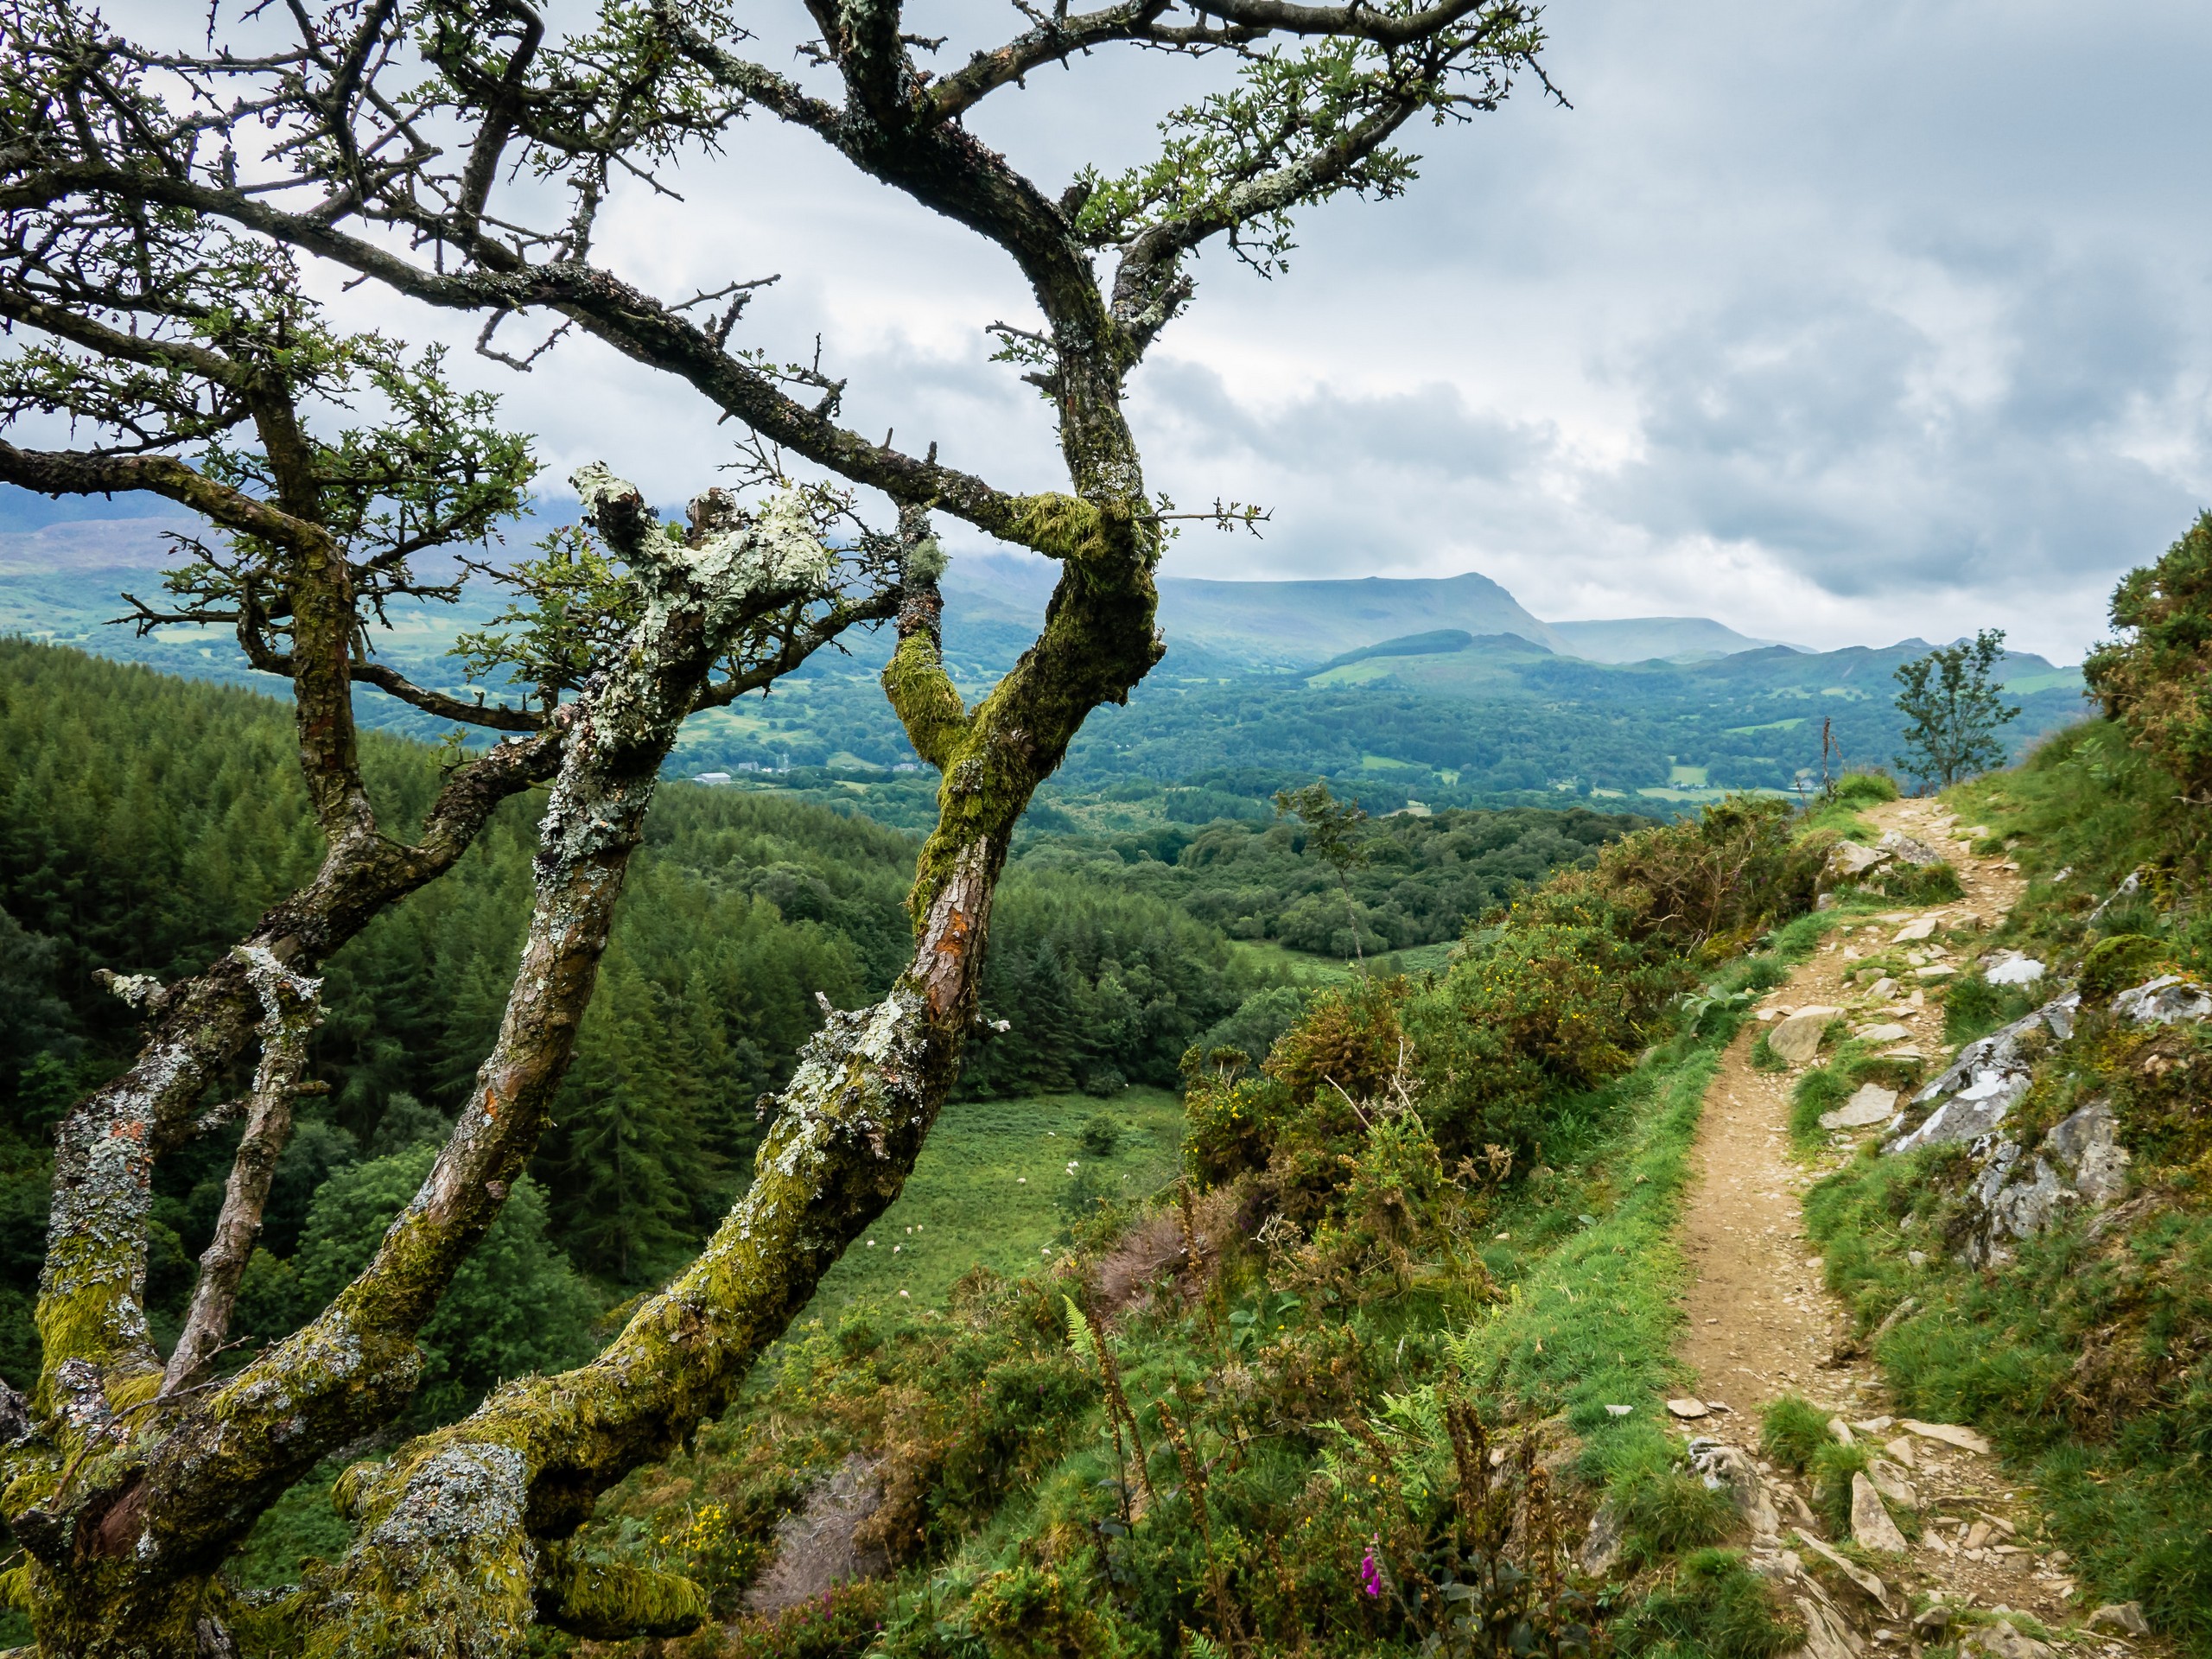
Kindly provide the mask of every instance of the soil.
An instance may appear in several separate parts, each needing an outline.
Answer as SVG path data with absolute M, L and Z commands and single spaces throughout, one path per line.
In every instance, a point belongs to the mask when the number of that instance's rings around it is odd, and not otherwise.
M 1855 1024 L 1894 1023 L 1907 1028 L 1895 1046 L 1916 1050 L 1934 1068 L 1945 1061 L 1940 977 L 1878 1004 L 1843 976 L 1913 919 L 1932 914 L 1954 942 L 1936 963 L 1971 960 L 1975 948 L 1957 934 L 1992 928 L 2019 898 L 2024 882 L 2007 859 L 1974 855 L 1951 812 L 1928 800 L 1887 803 L 1862 816 L 1937 848 L 1958 870 L 1965 897 L 1942 906 L 1897 906 L 1875 922 L 1832 932 L 1815 955 L 1758 1004 L 1761 1015 L 1732 1046 L 1707 1095 L 1694 1155 L 1695 1176 L 1680 1237 L 1693 1276 L 1685 1302 L 1687 1325 L 1678 1350 L 1710 1414 L 1681 1424 L 1684 1432 L 1738 1445 L 1757 1461 L 1760 1408 L 1790 1392 L 1832 1412 L 1876 1447 L 1905 1442 L 1921 1505 L 1922 1535 L 1904 1557 L 1866 1555 L 1891 1586 L 1919 1599 L 1934 1595 L 1957 1607 L 2027 1611 L 2054 1630 L 2085 1617 L 2062 1554 L 2043 1542 L 2036 1495 L 1995 1459 L 1904 1430 L 1871 1360 L 1838 1357 L 1850 1326 L 1824 1286 L 1821 1262 L 1804 1232 L 1802 1194 L 1882 1128 L 1834 1132 L 1827 1147 L 1809 1159 L 1791 1150 L 1790 1097 L 1802 1071 L 1764 1071 L 1751 1064 L 1755 1040 L 1781 1014 L 1821 1004 L 1842 1008 Z M 1851 1642 L 1902 1654 L 1919 1648 L 1906 1622 L 1863 1608 Z M 1760 1460 L 1788 1531 L 1806 1519 L 1791 1497 L 1811 1497 L 1802 1484 Z M 2084 1654 L 2164 1651 L 2158 1643 L 2138 1638 L 2125 1645 L 2102 1634 L 2076 1636 L 2063 1648 Z

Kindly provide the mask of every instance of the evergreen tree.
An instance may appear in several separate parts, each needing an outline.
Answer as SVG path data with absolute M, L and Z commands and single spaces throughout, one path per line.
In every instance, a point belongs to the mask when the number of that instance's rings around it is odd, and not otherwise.
M 589 1357 L 593 1299 L 547 1236 L 547 1210 L 542 1191 L 526 1178 L 518 1181 L 499 1218 L 456 1274 L 451 1288 L 420 1335 L 424 1357 L 421 1382 L 408 1417 L 420 1426 L 462 1416 L 500 1379 L 560 1369 Z M 264 1262 L 261 1318 L 299 1319 L 324 1305 L 366 1264 L 391 1222 L 416 1192 L 435 1159 L 436 1147 L 424 1144 L 391 1156 L 353 1165 L 333 1176 L 315 1195 L 292 1273 L 298 1300 L 285 1307 L 281 1292 L 287 1271 Z

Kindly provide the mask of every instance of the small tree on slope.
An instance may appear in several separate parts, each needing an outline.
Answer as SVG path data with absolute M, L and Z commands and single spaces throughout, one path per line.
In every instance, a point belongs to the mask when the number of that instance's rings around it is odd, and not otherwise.
M 1413 181 L 1415 159 L 1394 142 L 1416 121 L 1442 126 L 1497 106 L 1541 44 L 1533 9 L 1516 0 L 1310 6 L 1290 0 L 1133 0 L 1082 13 L 1020 9 L 1016 32 L 934 68 L 898 0 L 810 0 L 796 71 L 772 67 L 719 0 L 613 4 L 564 36 L 521 0 L 364 0 L 247 14 L 253 26 L 142 48 L 63 0 L 9 0 L 0 115 L 0 200 L 10 212 L 210 223 L 334 264 L 416 302 L 484 316 L 480 348 L 495 355 L 496 330 L 543 316 L 666 375 L 740 429 L 758 468 L 792 455 L 894 515 L 898 644 L 883 683 L 918 754 L 942 772 L 938 819 L 916 872 L 912 964 L 875 1007 L 830 1014 L 780 1100 L 750 1189 L 695 1263 L 649 1300 L 593 1365 L 498 1391 L 472 1416 L 347 1473 L 336 1496 L 359 1528 L 353 1548 L 279 1609 L 286 1644 L 311 1654 L 517 1655 L 537 1618 L 602 1637 L 687 1628 L 704 1604 L 685 1580 L 570 1562 L 563 1543 L 606 1488 L 719 1412 L 858 1230 L 895 1197 L 952 1082 L 973 1020 L 992 902 L 1016 820 L 1093 708 L 1124 697 L 1159 657 L 1153 572 L 1165 528 L 1122 408 L 1126 378 L 1193 295 L 1190 262 L 1211 241 L 1269 274 L 1284 269 L 1297 210 L 1343 194 L 1395 197 Z M 651 525 L 634 492 L 596 472 L 580 482 L 602 543 L 676 597 L 601 609 L 607 625 L 580 638 L 517 636 L 517 651 L 635 710 L 651 721 L 569 720 L 529 937 L 499 1039 L 438 1164 L 370 1266 L 315 1321 L 222 1387 L 147 1408 L 138 1376 L 62 1307 L 82 1279 L 60 1268 L 52 1339 L 8 1504 L 32 1558 L 25 1586 L 43 1645 L 56 1653 L 182 1655 L 227 1613 L 213 1571 L 296 1469 L 402 1408 L 416 1331 L 537 1144 L 649 787 L 648 751 L 696 700 L 719 613 L 687 553 L 731 552 L 715 512 L 688 547 Z M 841 424 L 843 380 L 734 338 L 757 280 L 667 303 L 639 285 L 658 253 L 601 237 L 606 204 L 743 135 L 750 115 L 783 123 L 878 183 L 978 234 L 1014 263 L 1038 307 L 1037 327 L 993 327 L 1056 419 L 1065 486 L 1021 493 Z M 1087 168 L 1052 194 L 969 131 L 970 112 L 1011 86 L 1050 98 L 1115 48 L 1217 59 L 1217 90 L 1167 116 L 1154 156 L 1120 175 Z M 970 707 L 939 658 L 937 513 L 1058 561 L 1062 574 L 1037 641 L 1005 679 Z M 734 168 L 696 194 L 690 213 L 747 226 Z M 577 580 L 566 565 L 539 578 L 550 604 Z M 97 1280 L 107 1298 L 135 1297 L 127 1268 Z
M 2006 754 L 1998 730 L 2021 713 L 2020 707 L 2003 704 L 1992 673 L 2004 658 L 2004 632 L 1984 629 L 1971 641 L 1962 640 L 1900 665 L 1894 673 L 1902 688 L 1894 702 L 1906 722 L 1902 734 L 1906 751 L 1894 761 L 1923 781 L 1944 787 L 2003 763 Z

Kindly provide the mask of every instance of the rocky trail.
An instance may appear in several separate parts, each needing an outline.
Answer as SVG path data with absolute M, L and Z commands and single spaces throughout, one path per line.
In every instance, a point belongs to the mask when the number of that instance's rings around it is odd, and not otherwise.
M 1916 1654 L 1941 1644 L 2000 1659 L 2167 1652 L 2133 1627 L 2133 1608 L 2091 1611 L 2077 1603 L 2064 1552 L 2039 1543 L 2039 1505 L 1969 1428 L 1902 1420 L 1889 1403 L 1872 1359 L 1844 1355 L 1850 1326 L 1823 1287 L 1822 1263 L 1804 1233 L 1801 1194 L 1892 1119 L 1895 1097 L 1872 1087 L 1836 1111 L 1827 1148 L 1811 1160 L 1792 1153 L 1789 1128 L 1792 1093 L 1829 1022 L 1840 1017 L 1890 1053 L 1943 1062 L 1942 985 L 2019 897 L 2024 881 L 2010 861 L 1974 855 L 1958 821 L 1932 801 L 1897 801 L 1866 813 L 1880 828 L 1940 850 L 1958 871 L 1965 896 L 1943 906 L 1904 906 L 1831 932 L 1816 954 L 1759 1004 L 1759 1017 L 1731 1047 L 1707 1098 L 1681 1241 L 1693 1274 L 1680 1356 L 1696 1376 L 1697 1395 L 1669 1403 L 1700 1472 L 1727 1488 L 1752 1529 L 1751 1563 L 1783 1585 L 1808 1626 L 1802 1659 L 1845 1659 L 1868 1653 Z M 1788 1393 L 1832 1414 L 1830 1433 L 1866 1444 L 1877 1460 L 1854 1484 L 1853 1539 L 1831 1538 L 1815 1517 L 1805 1486 L 1761 1454 L 1760 1408 Z M 1910 986 L 1886 976 L 1866 987 L 1848 977 L 1861 959 L 1901 944 L 1917 959 Z M 1762 1031 L 1788 1071 L 1755 1069 L 1751 1052 Z M 2025 1612 L 2054 1636 L 2047 1642 L 2004 1616 Z M 1920 1537 L 1910 1544 L 1896 1521 L 1917 1515 Z

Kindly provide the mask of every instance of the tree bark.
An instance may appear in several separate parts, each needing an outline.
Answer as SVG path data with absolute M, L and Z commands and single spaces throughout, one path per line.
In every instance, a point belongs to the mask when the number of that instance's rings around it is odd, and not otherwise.
M 213 1239 L 200 1258 L 200 1272 L 184 1326 L 165 1370 L 160 1393 L 170 1396 L 193 1382 L 219 1350 L 228 1330 L 244 1272 L 257 1242 L 277 1160 L 289 1135 L 294 1106 L 307 1060 L 306 1041 L 321 1018 L 316 1001 L 321 982 L 290 976 L 265 952 L 247 961 L 264 1010 L 259 1030 L 263 1048 L 241 1136 Z

